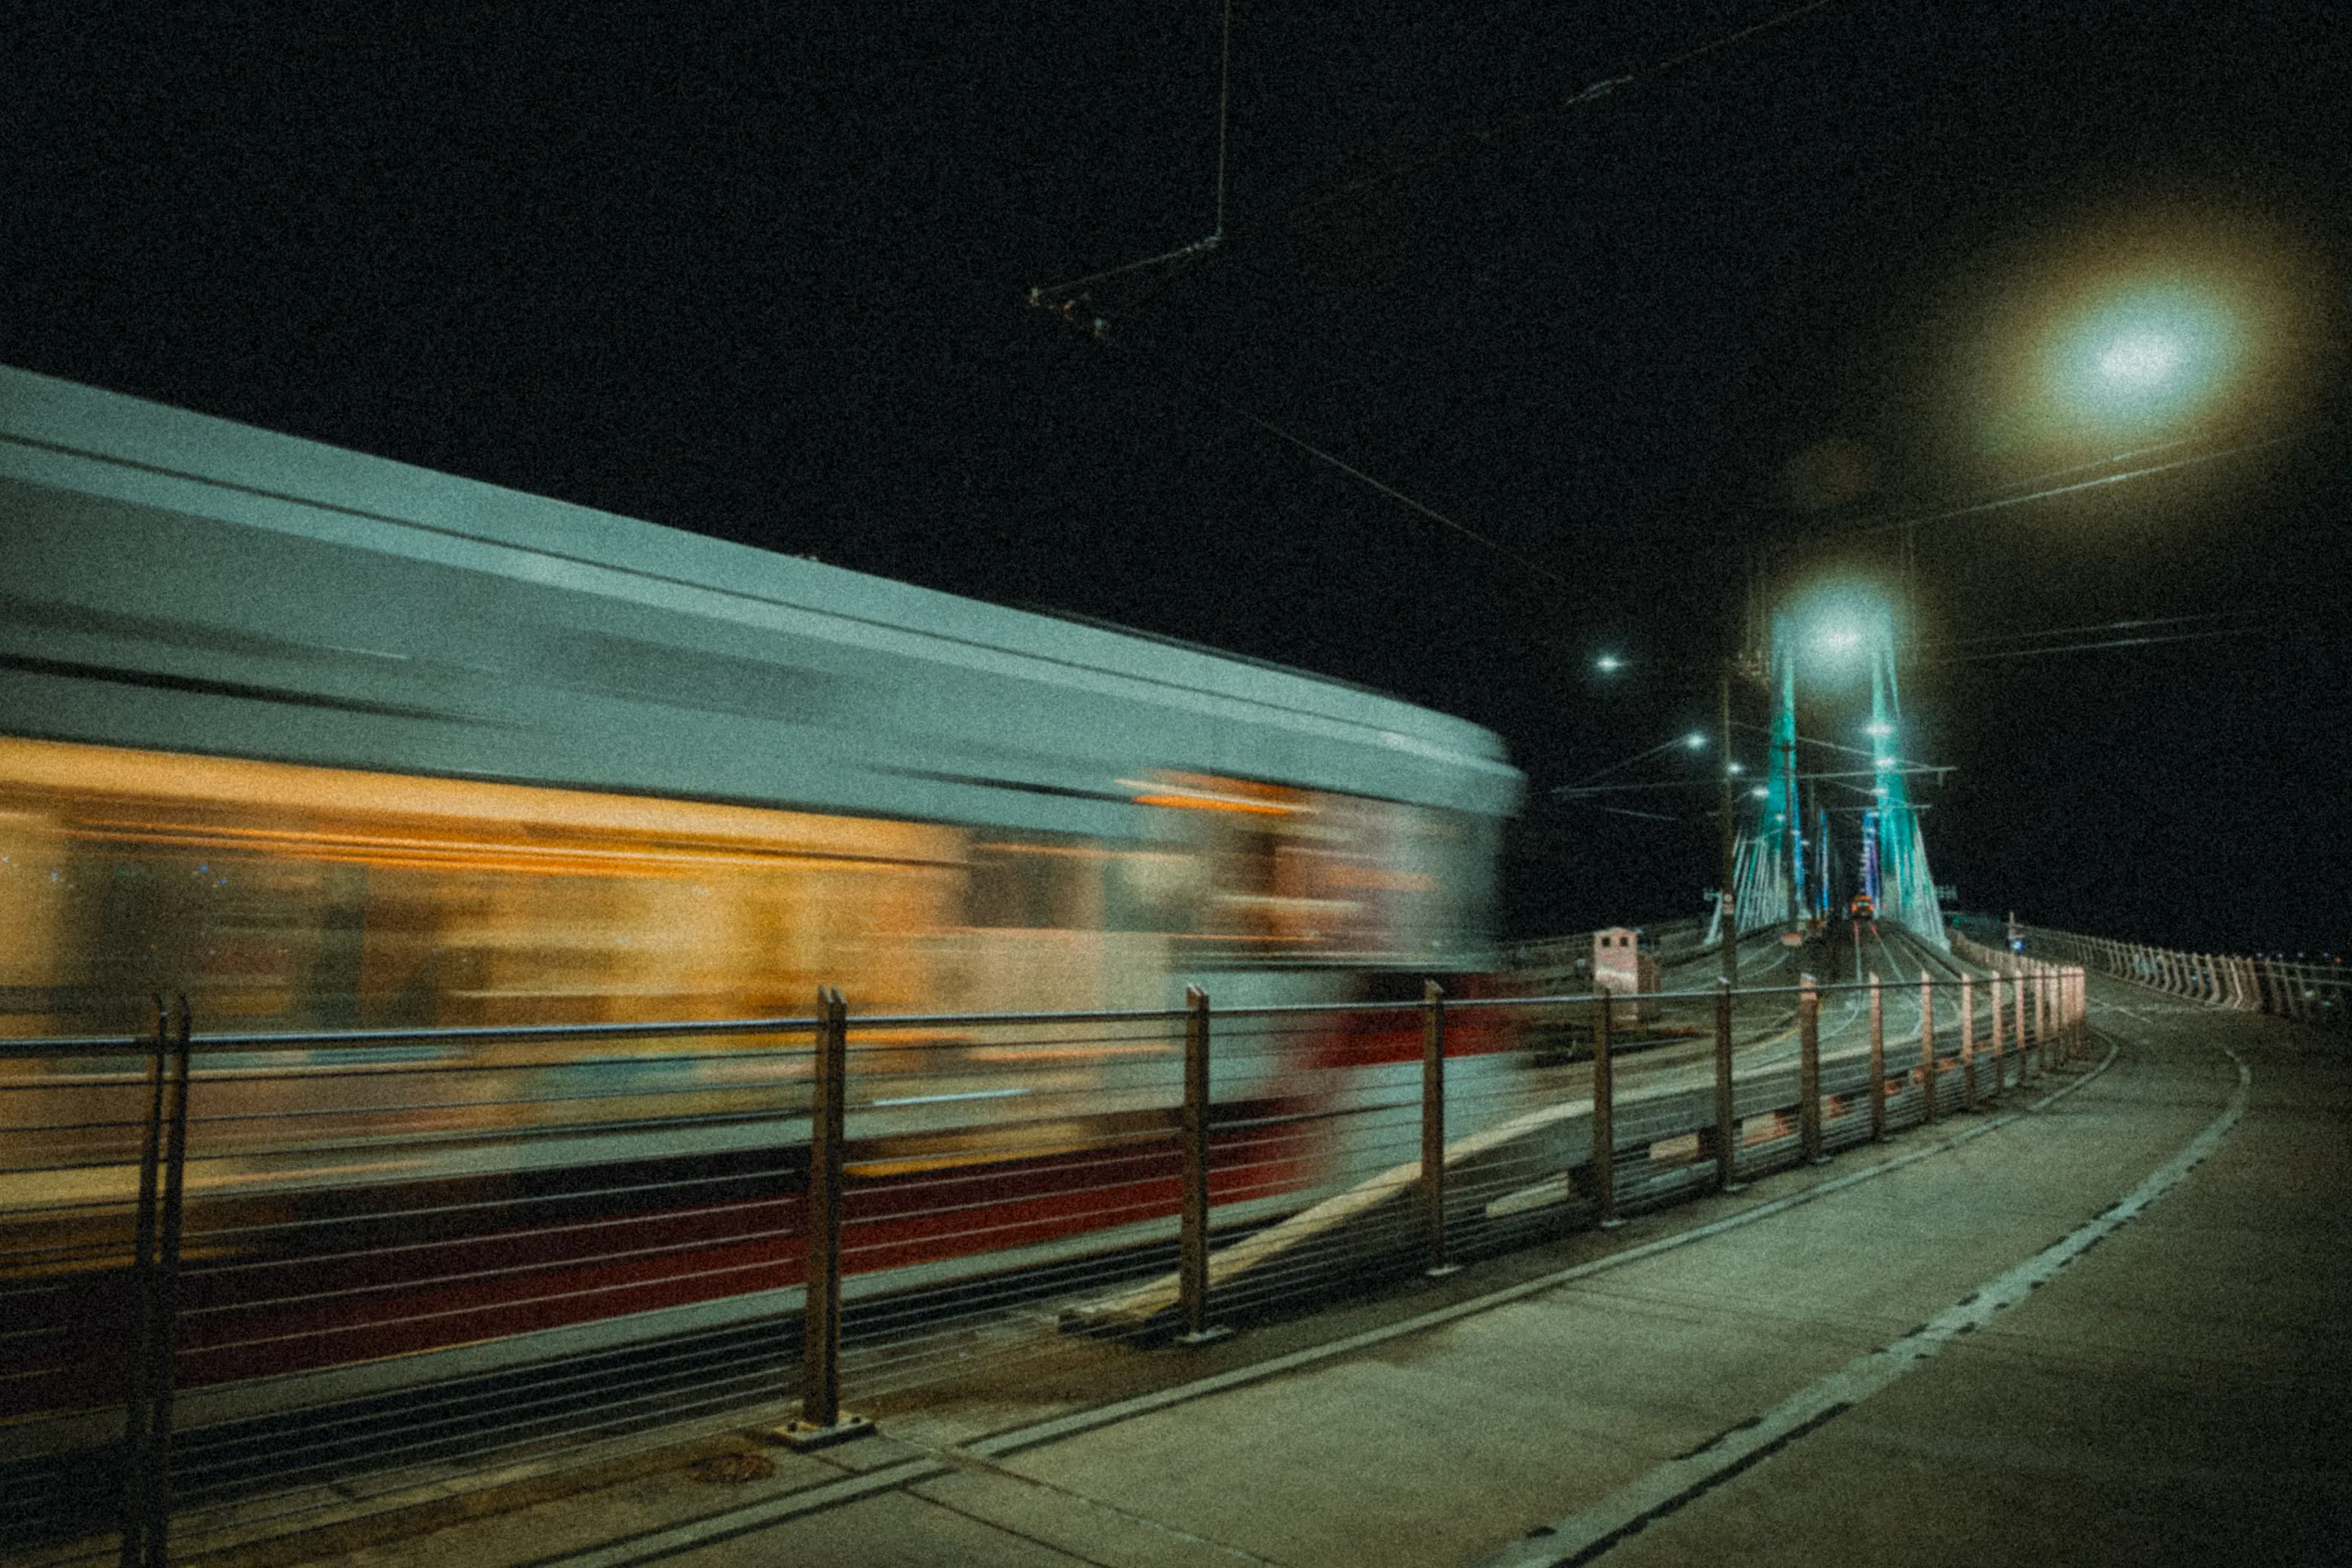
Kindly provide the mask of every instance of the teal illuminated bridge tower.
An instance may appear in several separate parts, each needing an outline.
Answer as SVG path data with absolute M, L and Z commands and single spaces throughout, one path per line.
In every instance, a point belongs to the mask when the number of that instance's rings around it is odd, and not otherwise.
M 1850 863 L 1861 868 L 1879 914 L 1940 948 L 1948 941 L 1908 776 L 1917 769 L 1905 758 L 1893 614 L 1884 604 L 1842 611 L 1835 629 L 1809 637 L 1801 637 L 1797 620 L 1783 612 L 1772 616 L 1769 679 L 1775 700 L 1767 780 L 1750 792 L 1756 816 L 1739 833 L 1736 861 L 1736 916 L 1742 933 L 1828 915 L 1835 901 L 1830 872 L 1832 842 L 1827 824 L 1857 804 L 1863 839 Z M 1800 763 L 1801 744 L 1842 756 L 1860 755 L 1852 747 L 1800 737 L 1797 721 L 1800 659 L 1818 654 L 1867 659 L 1870 691 L 1868 771 L 1832 764 L 1809 772 Z M 1858 775 L 1870 778 L 1867 803 L 1851 802 Z

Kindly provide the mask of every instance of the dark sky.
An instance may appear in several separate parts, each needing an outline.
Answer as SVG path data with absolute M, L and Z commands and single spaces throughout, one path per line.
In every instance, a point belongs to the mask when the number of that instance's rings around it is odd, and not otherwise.
M 284 6 L 132 26 L 58 5 L 0 54 L 0 360 L 319 439 L 954 591 L 1105 617 L 1376 685 L 1499 729 L 1536 787 L 1509 863 L 1509 922 L 1525 932 L 1695 910 L 1714 857 L 1703 792 L 1628 799 L 1674 822 L 1602 814 L 1544 797 L 1709 715 L 1713 665 L 1738 644 L 1752 566 L 1769 584 L 1849 555 L 1886 564 L 1903 532 L 1854 531 L 2032 489 L 2032 476 L 2162 439 L 2162 454 L 2067 479 L 2269 444 L 2085 492 L 1919 523 L 1909 576 L 1911 753 L 1957 769 L 1927 800 L 1932 857 L 1966 901 L 2106 933 L 2243 949 L 2341 947 L 2352 920 L 2344 801 L 2352 750 L 2344 294 L 2352 271 L 2351 85 L 2340 13 L 2326 5 L 1772 4 L 1237 5 L 1223 247 L 1094 286 L 1103 341 L 1024 302 L 1027 289 L 1170 250 L 1213 227 L 1220 10 L 1213 0 L 1065 5 L 514 7 Z M 2213 277 L 2256 329 L 2234 396 L 2157 429 L 2048 437 L 2015 425 L 2021 347 L 2083 279 L 2158 264 Z M 1474 543 L 1284 442 L 1241 410 L 1343 458 L 1500 546 Z M 1712 764 L 1671 757 L 1622 776 L 1664 781 Z M 1823 700 L 1807 723 L 1835 733 L 1853 714 Z

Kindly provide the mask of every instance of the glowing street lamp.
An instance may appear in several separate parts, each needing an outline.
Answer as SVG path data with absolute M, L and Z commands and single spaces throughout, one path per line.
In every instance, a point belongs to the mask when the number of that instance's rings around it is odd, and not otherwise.
M 2050 342 L 2044 373 L 2061 418 L 2103 435 L 2142 437 L 2198 417 L 2231 388 L 2245 356 L 2245 334 L 2229 299 L 2221 290 L 2176 277 L 2115 284 L 2094 294 L 2063 317 Z

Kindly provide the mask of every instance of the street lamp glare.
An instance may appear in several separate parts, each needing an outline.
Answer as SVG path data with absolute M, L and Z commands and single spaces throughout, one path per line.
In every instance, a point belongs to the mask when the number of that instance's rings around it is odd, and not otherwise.
M 2134 388 L 2153 388 L 2159 385 L 2179 367 L 2186 354 L 2179 340 L 2167 334 L 2142 332 L 2119 339 L 2105 348 L 2097 360 L 2098 374 L 2113 386 Z
M 2144 277 L 2113 281 L 2084 299 L 2056 332 L 2050 349 L 2048 394 L 2060 421 L 2084 434 L 2147 433 L 2188 423 L 2220 400 L 2241 374 L 2250 353 L 2249 330 L 2225 286 L 2217 280 Z
M 1695 731 L 1685 736 L 1685 743 L 1691 751 L 1703 750 L 1706 743 L 1705 734 Z
M 1602 654 L 1594 660 L 1595 668 L 1603 673 L 1613 673 L 1621 668 L 1622 662 L 1617 656 L 1611 654 Z

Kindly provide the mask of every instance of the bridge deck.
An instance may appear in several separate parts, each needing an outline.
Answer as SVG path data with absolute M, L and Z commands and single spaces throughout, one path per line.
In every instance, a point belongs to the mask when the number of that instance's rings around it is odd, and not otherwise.
M 2104 1071 L 2045 1080 L 2055 1096 L 2030 1113 L 1959 1116 L 1812 1168 L 1307 1321 L 1255 1330 L 1197 1352 L 1151 1352 L 1131 1383 L 971 1395 L 881 1419 L 883 1436 L 810 1456 L 767 1448 L 774 1474 L 727 1488 L 694 1484 L 677 1453 L 622 1479 L 400 1540 L 315 1537 L 313 1559 L 357 1563 L 736 1563 L 1096 1564 L 1768 1563 L 2327 1562 L 2352 1534 L 2352 1240 L 2343 1194 L 2352 1190 L 2352 1062 L 2339 1039 L 2093 979 L 2094 1018 L 2116 1047 Z

